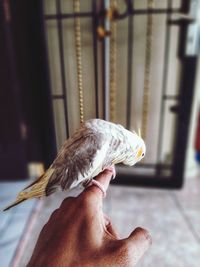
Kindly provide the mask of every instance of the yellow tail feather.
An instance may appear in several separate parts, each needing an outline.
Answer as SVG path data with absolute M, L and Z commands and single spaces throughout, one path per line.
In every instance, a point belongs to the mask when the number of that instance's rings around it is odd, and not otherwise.
M 3 211 L 7 210 L 11 208 L 28 199 L 33 198 L 38 198 L 43 196 L 46 195 L 45 190 L 49 180 L 54 171 L 54 169 L 53 168 L 49 168 L 45 173 L 34 182 L 28 186 L 22 191 L 18 194 L 16 201 L 15 201 L 5 208 L 4 207 Z
M 9 210 L 11 208 L 26 200 L 27 199 L 23 199 L 21 200 L 16 200 L 16 201 L 12 203 L 8 206 L 1 211 L 4 211 Z

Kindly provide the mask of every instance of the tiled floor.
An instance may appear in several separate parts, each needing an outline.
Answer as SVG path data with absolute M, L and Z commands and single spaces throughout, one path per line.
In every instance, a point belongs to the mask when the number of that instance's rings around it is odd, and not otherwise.
M 24 203 L 24 205 L 17 206 L 17 207 L 6 212 L 1 212 L 2 208 L 3 208 L 11 202 L 13 201 L 17 193 L 20 190 L 25 187 L 26 183 L 24 182 L 19 182 L 15 183 L 0 183 L 0 266 L 5 267 L 9 266 L 12 258 L 17 248 L 20 239 L 29 216 L 32 210 L 33 206 L 36 201 L 34 200 Z
M 140 267 L 152 267 L 156 266 L 163 267 L 200 267 L 200 177 L 187 179 L 184 189 L 180 191 L 175 191 L 151 189 L 145 189 L 129 187 L 111 186 L 104 204 L 104 210 L 109 216 L 121 235 L 121 237 L 126 237 L 135 227 L 140 226 L 147 228 L 151 232 L 153 239 L 153 245 L 149 251 L 137 266 Z M 0 213 L 0 232 L 1 238 L 0 245 L 1 252 L 0 256 L 1 262 L 1 267 L 7 267 L 15 249 L 21 233 L 30 211 L 33 202 L 29 202 L 21 205 L 11 213 Z M 25 267 L 28 260 L 31 254 L 39 233 L 44 224 L 53 210 L 59 206 L 66 194 L 57 194 L 44 200 L 42 209 L 33 227 L 31 237 L 29 237 L 24 245 L 26 248 L 17 264 L 9 266 L 20 267 Z M 7 185 L 0 186 L 1 206 L 8 200 Z M 11 187 L 15 189 L 10 190 L 9 196 L 14 195 L 13 193 L 23 185 L 18 183 Z M 76 192 L 71 192 L 72 196 Z M 3 247 L 1 243 L 4 243 Z

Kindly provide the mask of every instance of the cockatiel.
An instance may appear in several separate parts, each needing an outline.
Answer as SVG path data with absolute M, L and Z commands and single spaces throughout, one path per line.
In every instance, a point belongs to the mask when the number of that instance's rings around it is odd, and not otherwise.
M 121 125 L 109 122 L 99 119 L 91 119 L 82 124 L 80 128 L 68 139 L 65 141 L 53 163 L 45 173 L 35 181 L 18 194 L 16 201 L 3 210 L 6 210 L 28 199 L 37 197 L 47 196 L 53 193 L 59 189 L 66 190 L 70 189 L 82 184 L 83 185 L 88 183 L 96 176 L 105 169 L 110 167 L 114 164 L 122 163 L 131 166 L 142 159 L 144 157 L 146 150 L 145 144 L 141 137 L 134 132 L 127 130 Z

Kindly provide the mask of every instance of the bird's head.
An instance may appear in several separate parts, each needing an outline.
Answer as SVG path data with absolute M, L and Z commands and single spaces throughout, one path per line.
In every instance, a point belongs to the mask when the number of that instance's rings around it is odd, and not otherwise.
M 123 162 L 124 164 L 129 165 L 131 166 L 135 164 L 144 158 L 146 151 L 146 146 L 142 138 L 141 137 L 140 132 L 138 135 L 134 130 L 133 132 L 126 130 L 127 132 L 126 131 L 127 136 L 127 140 L 129 148 L 128 150 L 126 159 Z

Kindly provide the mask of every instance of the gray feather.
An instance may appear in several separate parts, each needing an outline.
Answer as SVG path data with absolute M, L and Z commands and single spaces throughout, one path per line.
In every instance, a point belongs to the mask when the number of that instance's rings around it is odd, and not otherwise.
M 91 131 L 92 130 L 87 128 L 83 128 L 76 132 L 71 139 L 67 140 L 63 146 L 58 156 L 53 163 L 51 167 L 55 169 L 55 172 L 48 182 L 46 189 L 46 196 L 52 193 L 60 186 L 64 191 L 70 187 L 74 180 L 78 180 L 79 174 L 83 177 L 87 175 L 88 167 L 93 168 L 93 161 L 98 150 L 101 148 L 103 140 L 101 133 L 97 132 Z

